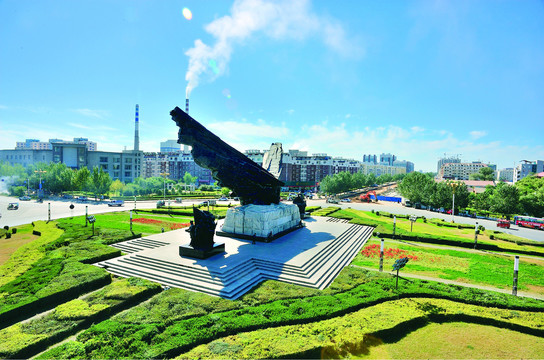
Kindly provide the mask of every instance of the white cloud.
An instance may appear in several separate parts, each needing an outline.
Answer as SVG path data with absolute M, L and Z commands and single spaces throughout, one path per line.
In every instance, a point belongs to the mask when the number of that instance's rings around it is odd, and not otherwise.
M 296 111 L 294 109 L 290 109 L 286 111 L 288 112 L 286 113 L 289 113 L 291 115 Z
M 360 57 L 363 51 L 359 44 L 348 38 L 342 25 L 336 20 L 319 16 L 313 12 L 309 0 L 283 0 L 279 1 L 263 0 L 236 0 L 232 6 L 230 15 L 226 15 L 213 21 L 204 28 L 214 37 L 215 42 L 213 46 L 209 46 L 199 39 L 195 40 L 193 48 L 187 50 L 185 54 L 189 57 L 189 65 L 186 74 L 187 85 L 186 96 L 188 97 L 193 89 L 198 86 L 202 75 L 206 75 L 211 82 L 226 72 L 235 45 L 242 43 L 256 33 L 260 32 L 273 39 L 282 39 L 287 38 L 302 40 L 312 36 L 319 36 L 324 43 L 336 53 L 348 57 Z
M 483 137 L 487 135 L 487 132 L 485 131 L 472 131 L 468 134 L 470 134 L 471 138 L 475 140 Z
M 89 117 L 96 118 L 100 118 L 100 119 L 105 117 L 109 114 L 108 113 L 107 111 L 99 110 L 93 110 L 84 108 L 82 109 L 76 109 L 72 110 L 72 111 L 84 116 Z
M 352 114 L 349 113 L 345 115 L 346 120 L 347 119 L 351 118 Z
M 0 110 L 3 110 L 8 109 L 8 106 L 0 104 Z
M 241 151 L 249 149 L 267 149 L 272 142 L 280 141 L 290 136 L 289 130 L 285 125 L 277 126 L 267 124 L 264 120 L 260 119 L 255 123 L 248 122 L 244 118 L 242 122 L 233 121 L 217 122 L 206 125 L 207 128 L 218 136 L 224 141 L 230 145 Z

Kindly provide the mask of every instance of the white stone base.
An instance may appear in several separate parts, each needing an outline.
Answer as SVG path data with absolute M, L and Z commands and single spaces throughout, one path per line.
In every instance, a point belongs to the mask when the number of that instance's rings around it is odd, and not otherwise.
M 221 230 L 226 233 L 239 234 L 250 236 L 264 237 L 273 236 L 281 232 L 292 228 L 296 226 L 300 223 L 300 214 L 298 206 L 290 204 L 283 204 L 262 205 L 246 205 L 234 208 L 230 208 L 227 213 L 224 223 Z

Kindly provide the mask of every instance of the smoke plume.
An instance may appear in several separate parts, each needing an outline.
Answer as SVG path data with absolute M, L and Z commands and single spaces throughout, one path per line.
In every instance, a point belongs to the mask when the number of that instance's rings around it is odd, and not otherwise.
M 299 40 L 303 40 L 311 35 L 316 35 L 322 38 L 324 44 L 342 56 L 360 55 L 359 47 L 349 42 L 342 26 L 337 22 L 329 18 L 320 17 L 312 11 L 309 0 L 285 0 L 281 1 L 263 0 L 236 0 L 231 9 L 231 14 L 217 19 L 206 25 L 205 30 L 213 36 L 215 41 L 214 46 L 209 46 L 199 39 L 195 40 L 194 46 L 184 53 L 190 58 L 186 78 L 188 84 L 186 90 L 186 95 L 188 99 L 191 91 L 199 85 L 202 77 L 211 82 L 225 73 L 233 51 L 234 45 L 242 43 L 256 33 L 262 33 L 271 38 L 276 39 L 290 38 Z

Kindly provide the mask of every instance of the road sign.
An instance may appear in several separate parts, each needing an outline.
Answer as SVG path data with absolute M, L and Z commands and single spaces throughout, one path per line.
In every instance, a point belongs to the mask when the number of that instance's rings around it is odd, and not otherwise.
M 397 271 L 404 267 L 409 260 L 409 258 L 408 257 L 404 257 L 406 258 L 397 259 L 393 265 L 393 270 L 397 270 Z

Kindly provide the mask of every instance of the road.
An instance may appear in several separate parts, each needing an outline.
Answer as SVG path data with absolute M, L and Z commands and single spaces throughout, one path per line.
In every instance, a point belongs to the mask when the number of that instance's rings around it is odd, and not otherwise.
M 90 215 L 108 212 L 119 211 L 134 209 L 134 202 L 125 202 L 124 207 L 109 207 L 105 201 L 103 203 L 91 201 L 83 203 L 67 199 L 59 200 L 46 200 L 42 203 L 39 203 L 34 200 L 26 201 L 21 201 L 14 197 L 0 196 L 0 227 L 7 225 L 10 227 L 29 223 L 40 220 L 48 220 L 49 216 L 48 212 L 50 207 L 51 213 L 50 219 L 52 220 L 60 218 L 85 215 L 86 211 Z M 156 201 L 138 201 L 136 205 L 137 209 L 145 209 L 156 208 Z M 12 202 L 19 202 L 19 210 L 7 210 L 8 204 Z M 183 205 L 190 205 L 202 202 L 202 200 L 189 200 L 183 202 Z M 70 209 L 70 204 L 74 204 L 74 208 Z
M 65 217 L 85 215 L 86 208 L 89 215 L 107 212 L 129 210 L 134 208 L 134 202 L 127 201 L 123 207 L 110 207 L 105 203 L 94 202 L 84 203 L 75 202 L 70 200 L 55 200 L 38 203 L 34 200 L 28 201 L 21 201 L 13 197 L 0 196 L 0 227 L 7 225 L 11 227 L 39 220 L 48 220 L 48 209 L 50 204 L 52 220 Z M 377 203 L 339 203 L 338 206 L 345 208 L 351 208 L 368 211 L 383 211 L 395 214 L 407 214 L 430 218 L 439 218 L 449 221 L 453 220 L 450 215 L 412 208 L 407 208 L 399 204 L 381 201 Z M 503 232 L 538 241 L 544 242 L 544 231 L 524 228 L 513 225 L 510 229 L 499 229 Z M 487 229 L 497 229 L 495 221 L 454 216 L 455 222 L 475 225 L 476 221 Z M 140 209 L 156 208 L 156 201 L 138 201 L 136 207 Z M 317 199 L 315 200 L 307 200 L 307 206 L 330 206 L 323 200 Z M 9 202 L 19 202 L 19 210 L 6 210 Z M 183 205 L 198 204 L 204 200 L 198 199 L 184 200 Z M 230 201 L 218 201 L 227 205 Z M 74 209 L 70 209 L 70 204 L 74 204 Z M 239 203 L 231 201 L 234 206 Z
M 425 216 L 427 218 L 439 218 L 451 222 L 452 220 L 452 215 L 450 215 L 418 209 L 405 207 L 400 204 L 382 201 L 375 203 L 355 203 L 357 202 L 348 203 L 340 202 L 338 205 L 334 204 L 327 204 L 325 200 L 307 200 L 307 206 L 321 206 L 323 207 L 332 205 L 344 208 L 351 208 L 359 210 L 372 211 L 383 211 L 395 214 L 404 214 L 415 215 L 419 217 Z M 483 225 L 487 229 L 496 230 L 529 239 L 544 242 L 544 231 L 520 227 L 513 225 L 508 229 L 497 228 L 495 221 L 455 216 L 453 220 L 457 223 L 470 224 L 474 225 L 477 221 L 479 225 Z

